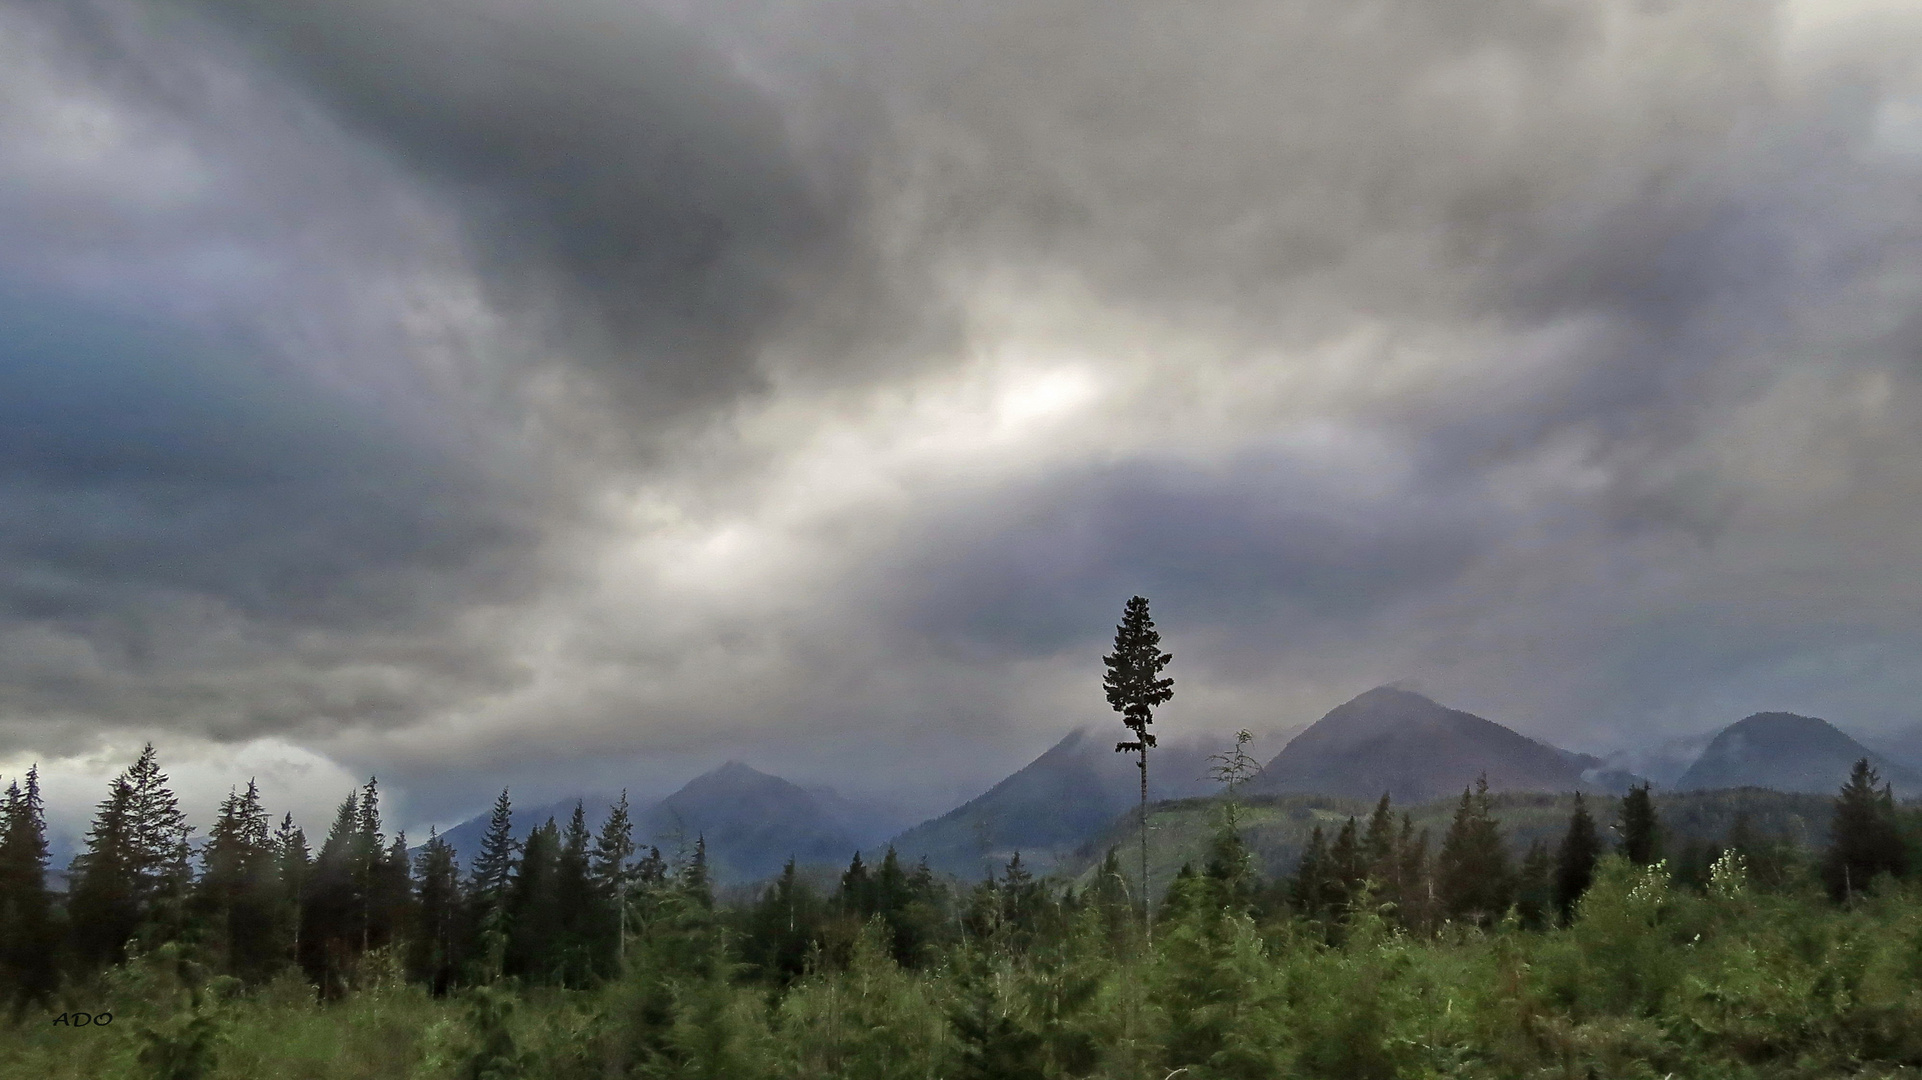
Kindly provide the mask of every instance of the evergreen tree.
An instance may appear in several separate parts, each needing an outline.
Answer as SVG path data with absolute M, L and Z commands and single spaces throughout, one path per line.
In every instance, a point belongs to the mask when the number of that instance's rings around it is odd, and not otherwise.
M 301 955 L 300 935 L 303 922 L 304 899 L 311 871 L 312 858 L 303 830 L 293 822 L 289 812 L 277 828 L 272 841 L 275 853 L 277 910 L 276 919 L 276 939 L 280 944 L 279 955 L 288 960 L 298 961 Z
M 790 985 L 806 973 L 809 953 L 818 936 L 821 913 L 821 902 L 797 871 L 795 860 L 790 857 L 777 881 L 765 889 L 747 919 L 747 930 L 743 944 L 743 959 L 757 975 L 781 987 Z
M 600 924 L 589 866 L 591 838 L 586 824 L 584 806 L 578 800 L 561 835 L 555 882 L 558 964 L 561 982 L 569 986 L 586 986 L 593 978 L 595 969 L 593 941 Z
M 1309 841 L 1299 860 L 1292 890 L 1292 897 L 1296 910 L 1303 915 L 1312 918 L 1322 917 L 1330 912 L 1329 900 L 1339 887 L 1332 870 L 1328 846 L 1321 827 L 1316 824 L 1312 829 Z
M 17 781 L 9 784 L 0 814 L 0 992 L 16 1009 L 47 998 L 56 987 L 54 926 L 51 899 L 45 881 L 48 853 L 43 806 L 36 764 L 26 773 L 24 789 Z
M 1338 910 L 1343 910 L 1359 891 L 1367 875 L 1367 862 L 1361 843 L 1356 819 L 1352 816 L 1347 819 L 1329 850 L 1329 873 L 1336 886 Z
M 1395 822 L 1389 794 L 1384 792 L 1370 818 L 1361 842 L 1361 852 L 1365 876 L 1373 879 L 1386 892 L 1392 892 L 1398 876 Z
M 85 965 L 117 964 L 124 957 L 127 943 L 139 934 L 162 940 L 177 936 L 182 928 L 185 894 L 190 880 L 188 837 L 191 832 L 159 767 L 153 746 L 146 744 L 136 762 L 114 779 L 88 833 L 85 850 L 74 860 L 69 905 L 75 952 Z
M 876 905 L 872 877 L 858 851 L 853 854 L 848 867 L 841 876 L 838 890 L 834 898 L 834 905 L 837 911 L 854 916 L 858 920 L 864 922 L 875 913 Z
M 1548 925 L 1550 913 L 1554 908 L 1554 879 L 1553 863 L 1545 845 L 1538 839 L 1532 843 L 1522 863 L 1516 880 L 1515 903 L 1520 924 L 1524 929 L 1541 930 Z
M 85 840 L 85 850 L 75 857 L 70 872 L 69 908 L 73 951 L 79 960 L 89 968 L 115 965 L 124 958 L 127 944 L 139 929 L 141 914 L 131 822 L 133 791 L 124 774 L 112 780 L 107 798 L 100 804 Z
M 280 898 L 275 844 L 255 781 L 250 780 L 244 792 L 231 791 L 223 801 L 201 852 L 202 873 L 196 887 L 194 904 L 209 927 L 211 940 L 227 971 L 251 982 L 264 978 L 285 958 L 280 939 Z
M 1891 788 L 1878 786 L 1881 778 L 1865 757 L 1856 762 L 1848 779 L 1837 794 L 1830 826 L 1830 843 L 1821 861 L 1822 876 L 1832 897 L 1843 902 L 1866 890 L 1875 877 L 1885 873 L 1900 878 L 1907 873 L 1907 856 Z
M 589 863 L 589 879 L 595 903 L 593 924 L 600 929 L 590 935 L 590 940 L 603 943 L 597 952 L 610 961 L 602 969 L 604 974 L 618 971 L 625 958 L 627 893 L 634 880 L 634 868 L 629 864 L 635 852 L 627 795 L 624 789 L 619 799 L 611 808 L 595 840 Z
M 1621 805 L 1621 852 L 1633 864 L 1639 866 L 1652 865 L 1660 856 L 1661 840 L 1659 823 L 1652 802 L 1649 785 L 1645 783 L 1631 789 L 1623 798 Z
M 153 745 L 149 742 L 127 774 L 132 791 L 134 849 L 138 855 L 140 878 L 144 884 L 150 920 L 160 926 L 162 937 L 178 933 L 184 922 L 184 907 L 192 883 L 190 836 L 192 832 L 164 773 L 160 771 Z
M 506 937 L 506 900 L 511 882 L 517 848 L 512 829 L 512 807 L 508 789 L 504 788 L 491 811 L 489 823 L 471 870 L 468 888 L 470 923 L 478 937 L 472 952 L 481 967 L 483 980 L 490 981 L 499 974 L 505 961 Z
M 1443 915 L 1485 927 L 1502 918 L 1513 900 L 1515 882 L 1500 827 L 1494 818 L 1485 775 L 1472 790 L 1465 790 L 1438 857 L 1436 872 L 1438 898 Z
M 1117 849 L 1110 847 L 1095 877 L 1084 894 L 1084 902 L 1096 913 L 1106 932 L 1106 938 L 1111 947 L 1120 945 L 1125 940 L 1128 916 L 1133 907 L 1127 892 L 1127 887 Z
M 361 865 L 363 844 L 359 791 L 353 791 L 344 799 L 308 875 L 302 895 L 301 962 L 312 980 L 331 998 L 347 991 L 353 975 L 354 959 L 361 954 L 365 928 L 366 875 Z
M 1559 921 L 1565 926 L 1572 920 L 1576 905 L 1593 881 L 1594 871 L 1602 851 L 1601 842 L 1594 821 L 1588 812 L 1581 794 L 1577 792 L 1567 830 L 1557 851 L 1553 889 L 1553 904 Z
M 697 835 L 697 841 L 692 855 L 682 867 L 678 875 L 678 881 L 682 894 L 703 911 L 710 911 L 715 907 L 704 835 Z
M 1046 1046 L 1044 1038 L 1021 1021 L 1017 1004 L 1008 1000 L 986 950 L 970 950 L 955 963 L 955 995 L 947 1018 L 959 1049 L 955 1080 L 1043 1080 L 1048 1075 L 1043 1069 Z
M 1403 926 L 1413 932 L 1427 932 L 1433 928 L 1435 907 L 1428 863 L 1429 834 L 1426 828 L 1416 832 L 1411 814 L 1404 812 L 1397 844 L 1396 912 Z
M 362 789 L 357 809 L 353 852 L 357 894 L 360 900 L 361 953 L 400 946 L 411 930 L 414 901 L 411 858 L 408 852 L 404 832 L 397 832 L 390 842 L 383 833 L 377 779 L 372 777 Z
M 376 864 L 370 901 L 372 909 L 375 947 L 396 949 L 404 954 L 406 944 L 416 932 L 417 909 L 412 872 L 412 862 L 404 832 L 398 832 Z
M 560 841 L 557 825 L 552 818 L 531 832 L 525 842 L 510 885 L 506 903 L 506 926 L 505 973 L 538 983 L 551 983 L 560 981 L 556 963 L 559 943 L 558 876 Z
M 416 881 L 416 931 L 410 952 L 410 972 L 413 978 L 424 983 L 435 996 L 443 996 L 451 988 L 463 958 L 460 951 L 463 920 L 458 865 L 455 850 L 431 827 L 428 840 L 415 858 L 414 876 Z
M 1139 828 L 1142 915 L 1145 934 L 1150 932 L 1148 914 L 1148 856 L 1147 833 L 1148 751 L 1156 745 L 1155 736 L 1148 730 L 1153 721 L 1152 710 L 1173 697 L 1173 679 L 1159 677 L 1173 655 L 1160 652 L 1160 636 L 1153 626 L 1147 599 L 1136 595 L 1125 604 L 1123 620 L 1117 627 L 1113 653 L 1102 658 L 1107 671 L 1102 682 L 1110 707 L 1122 714 L 1124 724 L 1135 737 L 1117 744 L 1115 751 L 1137 753 L 1140 785 Z
M 1213 887 L 1213 904 L 1225 910 L 1245 912 L 1253 905 L 1257 883 L 1252 858 L 1238 829 L 1227 827 L 1225 820 L 1223 827 L 1217 830 L 1211 841 L 1208 858 L 1204 865 L 1203 876 Z
M 1022 863 L 1020 853 L 1016 852 L 1005 866 L 999 886 L 1000 921 L 1009 944 L 1018 952 L 1028 950 L 1041 928 L 1046 902 L 1045 890 Z

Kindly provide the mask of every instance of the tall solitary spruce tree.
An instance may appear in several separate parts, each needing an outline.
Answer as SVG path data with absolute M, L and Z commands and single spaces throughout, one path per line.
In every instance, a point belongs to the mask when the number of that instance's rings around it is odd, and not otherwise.
M 1159 676 L 1173 656 L 1160 651 L 1160 637 L 1149 614 L 1149 600 L 1137 595 L 1125 603 L 1123 620 L 1116 630 L 1114 653 L 1103 658 L 1107 671 L 1102 681 L 1108 702 L 1135 737 L 1117 744 L 1116 753 L 1137 753 L 1140 779 L 1139 837 L 1140 845 L 1140 897 L 1144 934 L 1152 935 L 1149 923 L 1146 807 L 1148 790 L 1148 752 L 1157 742 L 1150 730 L 1154 708 L 1173 697 L 1173 679 Z

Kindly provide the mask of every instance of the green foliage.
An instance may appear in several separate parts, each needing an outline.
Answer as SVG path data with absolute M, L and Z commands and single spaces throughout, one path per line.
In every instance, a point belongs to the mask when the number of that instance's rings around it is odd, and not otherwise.
M 1153 946 L 1129 912 L 1136 900 L 1112 847 L 1073 882 L 1037 877 L 1019 856 L 970 887 L 885 855 L 872 864 L 857 857 L 825 897 L 797 866 L 738 908 L 716 900 L 700 845 L 671 864 L 654 851 L 638 861 L 619 812 L 591 839 L 582 813 L 541 826 L 517 852 L 501 818 L 499 870 L 461 882 L 451 851 L 435 835 L 410 864 L 401 838 L 384 840 L 373 782 L 347 797 L 317 860 L 287 818 L 274 835 L 251 787 L 223 802 L 185 906 L 167 906 L 181 827 L 136 828 L 163 783 L 150 755 L 116 780 L 81 868 L 126 891 L 135 926 L 124 961 L 95 971 L 80 963 L 0 1034 L 0 1080 L 133 1077 L 630 1078 L 1199 1078 L 1898 1077 L 1922 1071 L 1922 884 L 1909 880 L 1905 843 L 1919 822 L 1862 765 L 1823 818 L 1805 798 L 1743 792 L 1680 796 L 1660 804 L 1673 850 L 1697 868 L 1604 855 L 1580 799 L 1468 792 L 1451 807 L 1396 808 L 1308 798 L 1163 805 L 1154 821 L 1187 864 L 1169 879 Z M 32 774 L 8 792 L 0 841 L 0 887 L 22 896 L 42 851 Z M 1277 879 L 1263 840 L 1284 827 L 1303 840 L 1291 888 Z M 1828 823 L 1833 842 L 1819 854 L 1794 845 L 1798 821 Z M 1448 834 L 1430 871 L 1426 830 L 1448 813 Z M 114 1014 L 112 1027 L 53 1023 L 78 1010 Z M 454 959 L 493 947 L 498 966 L 461 969 Z M 145 843 L 151 881 L 127 873 Z
M 87 835 L 85 850 L 74 860 L 69 907 L 76 955 L 84 966 L 97 967 L 117 962 L 126 955 L 127 944 L 138 937 L 154 943 L 180 935 L 190 874 L 188 837 L 191 831 L 149 742 L 134 763 L 115 778 Z
M 1852 899 L 1855 893 L 1866 891 L 1879 875 L 1902 876 L 1908 869 L 1907 851 L 1892 793 L 1887 787 L 1877 787 L 1881 779 L 1865 758 L 1856 762 L 1849 779 L 1838 794 L 1830 831 L 1831 842 L 1822 863 L 1822 874 L 1831 896 L 1839 900 Z
M 1436 867 L 1436 888 L 1443 915 L 1450 919 L 1485 927 L 1499 920 L 1514 899 L 1515 881 L 1502 831 L 1494 816 L 1485 776 L 1472 789 L 1464 791 L 1455 816 L 1444 839 Z

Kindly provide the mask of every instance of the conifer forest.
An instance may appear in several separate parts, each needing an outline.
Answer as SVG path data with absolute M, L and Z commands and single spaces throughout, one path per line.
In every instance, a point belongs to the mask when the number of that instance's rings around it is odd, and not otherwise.
M 1835 797 L 1825 845 L 1801 848 L 1737 820 L 1721 843 L 1683 853 L 1645 786 L 1622 799 L 1565 799 L 1559 838 L 1517 850 L 1485 785 L 1463 792 L 1437 838 L 1387 799 L 1312 839 L 1289 873 L 1263 874 L 1239 827 L 1260 806 L 1229 789 L 1205 805 L 1209 834 L 1148 905 L 1150 937 L 1124 850 L 1075 878 L 1033 876 L 1017 856 L 978 882 L 952 879 L 885 853 L 853 858 L 837 878 L 794 867 L 755 889 L 718 899 L 701 841 L 679 852 L 637 851 L 624 799 L 597 823 L 579 811 L 513 839 L 509 794 L 499 796 L 483 849 L 464 867 L 438 835 L 415 847 L 384 831 L 376 781 L 351 794 L 316 844 L 249 784 L 226 797 L 204 838 L 195 838 L 150 746 L 101 800 L 64 894 L 50 889 L 39 782 L 33 772 L 7 786 L 0 849 L 0 965 L 9 1011 L 0 1046 L 0 1077 L 372 1077 L 1057 1078 L 1724 1077 L 1914 1076 L 1922 1065 L 1922 815 L 1895 800 L 1865 760 Z

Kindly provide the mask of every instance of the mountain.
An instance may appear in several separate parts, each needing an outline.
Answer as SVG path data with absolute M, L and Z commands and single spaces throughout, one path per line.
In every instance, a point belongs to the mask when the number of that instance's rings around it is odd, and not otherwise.
M 1421 803 L 1456 795 L 1483 774 L 1495 790 L 1562 792 L 1598 788 L 1581 775 L 1596 759 L 1566 753 L 1483 718 L 1444 707 L 1418 693 L 1381 686 L 1340 705 L 1288 743 L 1248 786 L 1251 793 L 1308 793 L 1374 800 L 1387 791 L 1397 803 Z
M 801 863 L 846 863 L 856 851 L 872 846 L 891 832 L 894 825 L 872 809 L 844 799 L 828 788 L 806 788 L 735 761 L 697 777 L 636 819 L 636 840 L 661 847 L 664 854 L 690 851 L 697 838 L 705 838 L 711 868 L 719 881 L 752 881 L 778 873 L 789 856 Z
M 1127 733 L 1117 724 L 1111 732 L 1079 727 L 1027 765 L 964 805 L 901 833 L 890 842 L 900 856 L 911 861 L 925 857 L 933 868 L 972 879 L 1001 866 L 1017 851 L 1029 867 L 1043 871 L 1105 828 L 1139 801 L 1139 776 L 1133 755 L 1114 753 L 1114 745 Z M 1212 794 L 1219 786 L 1209 776 L 1210 756 L 1228 749 L 1233 741 L 1221 735 L 1168 739 L 1149 753 L 1150 798 L 1157 800 Z M 1251 752 L 1262 752 L 1284 740 L 1286 734 L 1265 735 L 1251 744 Z
M 697 777 L 659 803 L 631 805 L 635 842 L 643 849 L 654 845 L 670 858 L 690 856 L 697 840 L 705 839 L 712 873 L 718 882 L 740 884 L 776 874 L 791 855 L 800 862 L 845 863 L 854 852 L 874 845 L 899 826 L 898 818 L 883 810 L 855 803 L 824 787 L 807 788 L 734 761 Z M 513 834 L 520 841 L 551 817 L 564 826 L 577 800 L 572 798 L 525 808 L 514 808 Z M 441 834 L 455 848 L 464 869 L 478 852 L 489 822 L 483 813 Z M 606 795 L 579 799 L 585 805 L 589 829 L 598 832 L 614 800 Z
M 1907 766 L 1886 759 L 1822 719 L 1780 712 L 1755 714 L 1734 723 L 1715 736 L 1695 762 L 1675 783 L 1679 791 L 1757 786 L 1781 791 L 1832 794 L 1845 782 L 1855 761 L 1866 757 L 1901 796 L 1922 794 L 1922 776 Z

